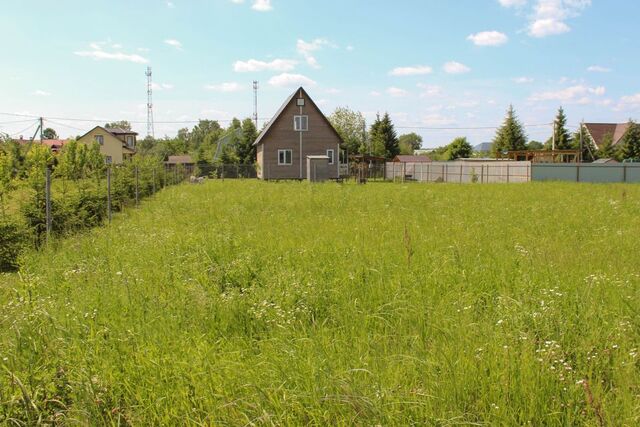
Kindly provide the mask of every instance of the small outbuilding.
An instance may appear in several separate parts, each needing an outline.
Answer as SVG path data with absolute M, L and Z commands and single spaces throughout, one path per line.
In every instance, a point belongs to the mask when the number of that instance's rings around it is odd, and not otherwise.
M 310 182 L 322 182 L 326 181 L 332 177 L 329 170 L 329 157 L 325 155 L 308 155 L 306 168 L 307 172 L 307 180 Z

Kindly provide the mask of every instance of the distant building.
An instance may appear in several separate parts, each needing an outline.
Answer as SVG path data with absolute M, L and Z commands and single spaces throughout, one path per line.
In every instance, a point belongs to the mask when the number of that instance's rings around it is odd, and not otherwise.
M 196 164 L 195 163 L 190 155 L 178 155 L 174 156 L 168 156 L 168 160 L 166 162 L 165 160 L 165 165 L 170 166 L 174 166 L 181 165 L 187 167 L 192 167 Z
M 26 140 L 22 137 L 19 138 L 21 139 L 15 140 L 20 144 L 24 145 L 28 144 L 43 145 L 49 147 L 54 154 L 58 154 L 62 148 L 69 140 L 56 139 L 34 140 Z
M 492 145 L 494 145 L 490 142 L 484 142 L 475 146 L 473 149 L 476 152 L 490 152 L 492 149 Z
M 393 160 L 394 163 L 425 163 L 432 162 L 431 158 L 427 156 L 423 155 L 397 155 Z
M 619 163 L 616 159 L 608 158 L 604 158 L 593 161 L 593 164 L 619 164 Z
M 257 152 L 258 177 L 262 179 L 304 179 L 307 175 L 307 156 L 326 156 L 328 160 L 327 179 L 337 179 L 340 174 L 340 162 L 339 157 L 342 139 L 326 117 L 317 106 L 304 89 L 301 87 L 288 97 L 273 118 L 259 135 L 254 144 Z
M 588 138 L 590 138 L 594 145 L 599 149 L 601 148 L 607 134 L 611 134 L 613 139 L 613 147 L 620 143 L 628 128 L 628 123 L 614 124 L 616 123 L 584 123 L 583 128 L 584 132 Z
M 104 155 L 106 164 L 120 164 L 132 157 L 135 153 L 137 133 L 132 131 L 128 131 L 120 128 L 106 128 L 101 126 L 97 126 L 79 138 L 78 143 L 91 144 L 96 141 L 100 146 L 100 152 Z

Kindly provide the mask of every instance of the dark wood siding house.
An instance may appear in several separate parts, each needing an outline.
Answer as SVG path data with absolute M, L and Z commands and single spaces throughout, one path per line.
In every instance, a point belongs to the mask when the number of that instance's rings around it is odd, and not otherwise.
M 274 179 L 305 179 L 307 175 L 307 156 L 327 156 L 329 160 L 328 179 L 338 178 L 340 169 L 339 160 L 339 154 L 342 141 L 339 135 L 305 90 L 301 87 L 294 92 L 285 102 L 255 141 L 258 167 L 258 177 L 265 180 Z

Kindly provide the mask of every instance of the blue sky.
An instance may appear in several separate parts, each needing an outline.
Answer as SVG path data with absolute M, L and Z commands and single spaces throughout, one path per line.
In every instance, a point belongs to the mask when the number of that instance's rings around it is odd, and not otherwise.
M 251 116 L 253 109 L 251 80 L 260 80 L 259 117 L 269 118 L 297 85 L 303 85 L 327 115 L 340 105 L 362 111 L 370 119 L 378 112 L 389 111 L 400 133 L 415 131 L 424 136 L 426 146 L 442 145 L 457 136 L 467 136 L 473 144 L 492 139 L 493 129 L 440 129 L 493 127 L 499 125 L 509 104 L 513 103 L 522 121 L 530 126 L 551 123 L 558 106 L 563 105 L 573 126 L 584 121 L 623 121 L 640 116 L 640 57 L 638 53 L 640 2 L 625 0 L 389 0 L 241 0 L 41 1 L 9 1 L 2 5 L 0 32 L 0 112 L 51 117 L 49 124 L 63 136 L 73 136 L 107 120 L 129 119 L 140 134 L 146 134 L 146 66 L 153 66 L 156 136 L 169 135 L 193 123 L 161 123 Z M 21 117 L 0 115 L 0 131 L 12 134 L 22 131 L 30 122 L 13 123 Z M 526 129 L 532 139 L 547 139 L 551 126 L 531 126 Z

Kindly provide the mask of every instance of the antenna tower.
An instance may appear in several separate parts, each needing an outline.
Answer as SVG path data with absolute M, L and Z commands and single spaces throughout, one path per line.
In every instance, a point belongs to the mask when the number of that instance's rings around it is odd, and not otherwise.
M 254 112 L 253 117 L 255 124 L 256 129 L 258 129 L 258 94 L 259 82 L 257 81 L 253 81 L 254 99 Z
M 148 97 L 147 106 L 147 136 L 155 137 L 154 126 L 153 114 L 152 91 L 152 71 L 151 67 L 147 67 L 146 73 L 147 79 L 147 93 Z

